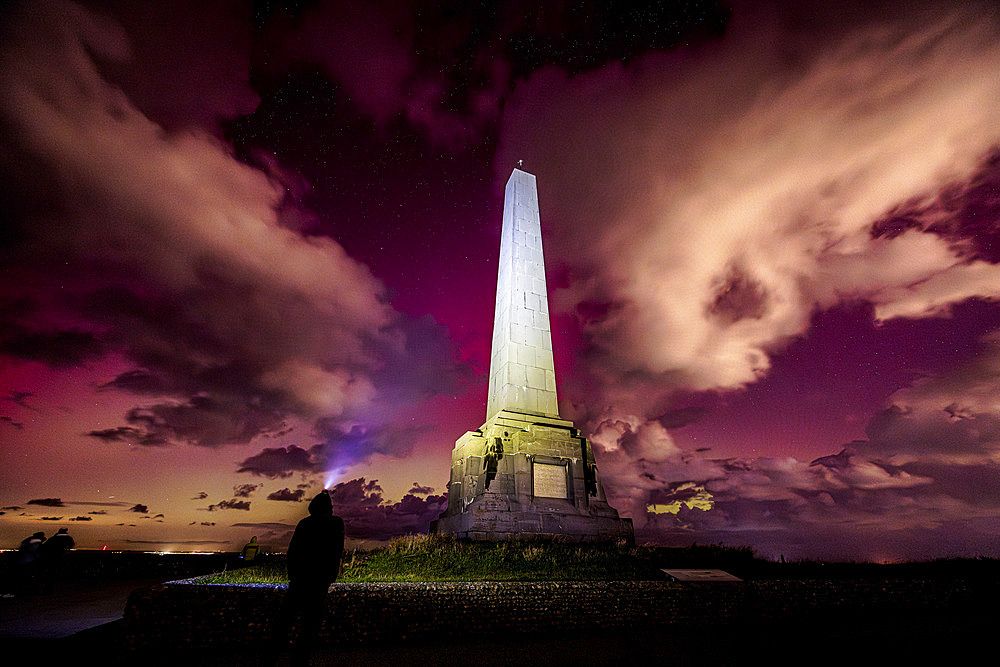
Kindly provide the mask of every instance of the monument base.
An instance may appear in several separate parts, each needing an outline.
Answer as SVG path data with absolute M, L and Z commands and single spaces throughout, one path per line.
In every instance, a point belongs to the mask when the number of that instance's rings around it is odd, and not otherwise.
M 474 500 L 462 513 L 450 516 L 444 515 L 431 523 L 430 533 L 435 534 L 448 534 L 460 539 L 468 539 L 480 541 L 500 541 L 522 539 L 562 540 L 569 542 L 608 542 L 623 541 L 631 544 L 634 540 L 633 528 L 631 519 L 618 517 L 616 512 L 608 506 L 612 514 L 604 516 L 580 513 L 569 502 L 552 500 L 523 507 L 519 503 L 497 493 L 486 492 Z
M 431 525 L 431 533 L 448 534 L 467 539 L 497 541 L 513 539 L 560 539 L 573 542 L 635 541 L 631 519 L 623 518 L 607 502 L 589 441 L 568 421 L 550 415 L 502 410 L 480 428 L 459 438 L 453 451 L 448 509 Z

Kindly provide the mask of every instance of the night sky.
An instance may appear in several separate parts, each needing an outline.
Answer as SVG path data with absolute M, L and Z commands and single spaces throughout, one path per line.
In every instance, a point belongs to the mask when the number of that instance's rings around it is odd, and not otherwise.
M 255 533 L 267 548 L 283 549 L 308 500 L 326 485 L 355 543 L 422 531 L 443 510 L 453 442 L 483 423 L 504 184 L 518 161 L 537 176 L 561 414 L 591 437 L 610 502 L 635 522 L 639 542 L 746 544 L 768 557 L 890 560 L 1000 554 L 1000 6 L 994 3 L 658 2 L 425 3 L 421 2 L 72 2 L 33 0 L 0 9 L 0 547 L 11 548 L 31 532 L 68 526 L 81 548 L 234 551 Z

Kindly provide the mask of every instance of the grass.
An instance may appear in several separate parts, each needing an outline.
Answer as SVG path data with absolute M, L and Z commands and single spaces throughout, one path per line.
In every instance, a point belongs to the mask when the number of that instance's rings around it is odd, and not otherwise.
M 399 538 L 379 550 L 347 552 L 339 582 L 506 581 L 566 581 L 663 580 L 662 568 L 715 568 L 724 570 L 743 579 L 817 579 L 970 578 L 995 581 L 1000 579 L 1000 560 L 991 558 L 957 559 L 891 564 L 802 561 L 783 563 L 756 558 L 749 547 L 730 547 L 719 545 L 692 545 L 688 547 L 632 547 L 607 544 L 572 544 L 556 542 L 518 541 L 495 543 L 456 540 L 448 536 L 416 535 Z M 288 583 L 284 555 L 264 555 L 261 563 L 245 568 L 229 570 L 202 578 L 201 582 L 221 584 L 271 584 Z
M 663 578 L 660 567 L 722 567 L 740 569 L 739 564 L 753 561 L 752 551 L 748 549 L 706 546 L 667 550 L 650 547 L 632 547 L 609 544 L 573 544 L 556 542 L 520 541 L 493 543 L 463 541 L 436 535 L 412 535 L 396 539 L 384 548 L 371 551 L 356 551 L 347 553 L 340 582 L 465 581 L 571 581 L 654 580 Z M 201 580 L 206 583 L 288 583 L 283 558 L 272 558 L 254 566 L 211 575 Z

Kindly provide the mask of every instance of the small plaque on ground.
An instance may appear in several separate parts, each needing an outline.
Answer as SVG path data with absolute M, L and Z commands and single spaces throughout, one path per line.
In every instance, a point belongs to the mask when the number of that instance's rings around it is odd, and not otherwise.
M 677 581 L 692 582 L 710 581 L 729 582 L 738 582 L 742 580 L 722 570 L 716 569 L 661 569 L 670 578 Z
M 538 497 L 559 498 L 567 498 L 566 466 L 560 465 L 546 464 L 535 462 L 533 466 L 533 477 L 534 495 Z

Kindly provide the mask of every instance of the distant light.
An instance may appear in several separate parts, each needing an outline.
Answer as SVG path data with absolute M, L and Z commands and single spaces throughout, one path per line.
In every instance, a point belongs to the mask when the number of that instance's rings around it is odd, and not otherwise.
M 108 548 L 108 546 L 106 545 L 104 545 L 101 550 L 104 551 L 106 551 Z

